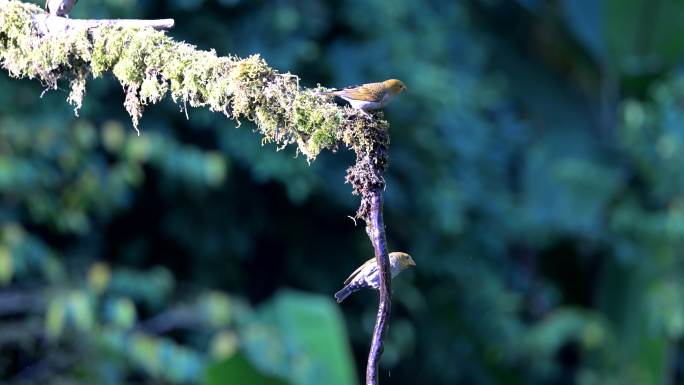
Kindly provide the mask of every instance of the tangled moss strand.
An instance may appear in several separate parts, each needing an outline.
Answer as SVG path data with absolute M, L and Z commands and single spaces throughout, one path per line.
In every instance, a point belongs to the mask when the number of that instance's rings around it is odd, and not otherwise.
M 74 106 L 74 112 L 76 116 L 78 116 L 78 112 L 82 106 L 83 98 L 85 94 L 85 90 L 87 74 L 87 69 L 80 67 L 75 70 L 75 75 L 70 83 L 70 92 L 68 97 L 67 102 Z

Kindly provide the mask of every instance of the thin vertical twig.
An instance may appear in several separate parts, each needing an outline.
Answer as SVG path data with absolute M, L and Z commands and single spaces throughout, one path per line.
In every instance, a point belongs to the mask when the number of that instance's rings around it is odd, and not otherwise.
M 374 189 L 369 192 L 370 210 L 366 230 L 373 245 L 377 265 L 379 266 L 380 280 L 378 310 L 366 368 L 366 385 L 378 385 L 378 370 L 380 358 L 384 349 L 383 342 L 384 336 L 387 329 L 391 308 L 391 279 L 389 259 L 388 255 L 383 217 L 383 198 L 382 193 L 379 189 Z
M 379 364 L 383 350 L 383 340 L 388 326 L 391 307 L 391 281 L 390 266 L 386 240 L 386 232 L 383 217 L 383 193 L 385 186 L 384 174 L 389 164 L 389 125 L 381 111 L 377 112 L 373 118 L 353 116 L 342 136 L 352 138 L 351 145 L 356 155 L 356 163 L 347 170 L 346 182 L 352 185 L 354 194 L 361 196 L 361 201 L 355 217 L 365 221 L 367 234 L 373 246 L 375 258 L 380 273 L 379 302 L 375 325 L 368 357 L 366 372 L 366 385 L 377 385 Z

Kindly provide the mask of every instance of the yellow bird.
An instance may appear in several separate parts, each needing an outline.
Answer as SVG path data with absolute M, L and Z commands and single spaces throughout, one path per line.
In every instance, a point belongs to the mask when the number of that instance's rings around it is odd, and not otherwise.
M 371 258 L 353 272 L 344 282 L 345 286 L 334 295 L 338 303 L 342 302 L 350 295 L 357 291 L 367 287 L 370 287 L 377 290 L 380 285 L 380 277 L 375 258 Z M 416 266 L 415 262 L 409 254 L 401 252 L 393 252 L 389 254 L 390 270 L 392 278 L 396 276 L 401 272 L 410 267 Z
M 382 82 L 370 83 L 361 85 L 332 91 L 322 92 L 323 95 L 332 95 L 340 97 L 349 102 L 352 107 L 361 111 L 365 114 L 371 110 L 381 109 L 385 106 L 398 94 L 407 89 L 403 82 L 397 79 L 390 79 Z

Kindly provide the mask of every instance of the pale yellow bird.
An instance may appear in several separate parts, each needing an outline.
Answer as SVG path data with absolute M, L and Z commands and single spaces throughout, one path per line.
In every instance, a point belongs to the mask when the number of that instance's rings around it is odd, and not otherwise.
M 334 295 L 338 303 L 344 301 L 347 297 L 355 292 L 364 288 L 370 287 L 377 290 L 380 285 L 380 277 L 375 258 L 371 258 L 353 272 L 344 282 L 345 286 Z M 412 266 L 416 266 L 415 262 L 409 254 L 401 252 L 393 252 L 389 254 L 390 270 L 392 278 L 396 277 L 399 273 Z
M 382 82 L 370 83 L 361 85 L 337 90 L 322 92 L 323 95 L 335 95 L 349 102 L 352 107 L 366 113 L 372 110 L 382 109 L 397 95 L 407 89 L 403 82 L 397 79 L 390 79 Z

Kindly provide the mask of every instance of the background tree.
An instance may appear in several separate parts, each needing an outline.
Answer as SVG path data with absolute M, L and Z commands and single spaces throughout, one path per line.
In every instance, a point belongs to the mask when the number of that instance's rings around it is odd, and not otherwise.
M 393 124 L 386 204 L 390 248 L 411 252 L 419 266 L 394 283 L 393 317 L 381 371 L 383 383 L 558 384 L 682 383 L 684 304 L 682 285 L 681 120 L 684 84 L 677 68 L 682 59 L 681 5 L 674 1 L 440 2 L 384 1 L 304 2 L 181 1 L 147 4 L 113 1 L 79 3 L 72 17 L 176 18 L 173 38 L 244 57 L 259 52 L 273 67 L 302 75 L 301 85 L 345 85 L 395 76 L 405 81 L 410 91 L 385 111 Z M 258 136 L 206 111 L 189 109 L 190 121 L 170 102 L 146 110 L 143 136 L 136 137 L 122 105 L 121 87 L 107 79 L 91 82 L 78 120 L 64 102 L 66 91 L 47 92 L 40 101 L 41 84 L 9 78 L 4 71 L 0 76 L 0 170 L 1 217 L 0 372 L 8 383 L 136 383 L 228 381 L 233 376 L 268 376 L 292 383 L 317 383 L 323 374 L 338 373 L 340 383 L 354 383 L 358 372 L 346 357 L 363 367 L 376 304 L 370 292 L 345 301 L 346 333 L 330 297 L 346 274 L 371 254 L 365 235 L 342 217 L 353 214 L 357 203 L 340 182 L 353 154 L 322 155 L 309 167 L 289 150 L 277 152 L 262 148 Z M 329 314 L 330 328 L 325 337 L 299 334 L 307 314 Z M 325 299 L 280 290 L 285 287 L 322 295 Z M 326 358 L 330 346 L 341 353 Z

